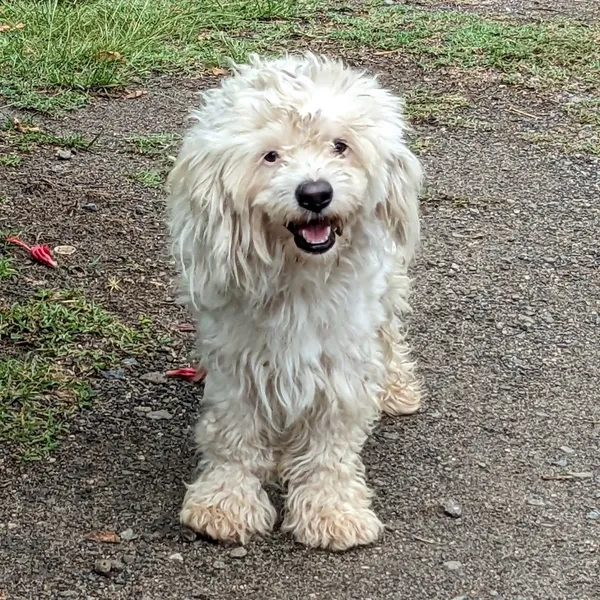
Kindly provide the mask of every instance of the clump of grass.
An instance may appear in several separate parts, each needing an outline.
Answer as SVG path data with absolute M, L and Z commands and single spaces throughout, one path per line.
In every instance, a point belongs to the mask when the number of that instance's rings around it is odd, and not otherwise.
M 581 154 L 600 155 L 600 140 L 597 135 L 583 138 L 570 135 L 564 132 L 556 131 L 545 131 L 547 132 L 525 133 L 519 134 L 522 139 L 542 148 L 555 147 L 563 152 L 567 154 Z
M 19 166 L 22 161 L 22 157 L 18 154 L 12 151 L 11 153 L 0 155 L 0 166 L 15 167 Z
M 156 135 L 142 136 L 134 136 L 127 139 L 130 146 L 137 154 L 152 156 L 163 154 L 175 147 L 181 136 L 174 134 L 154 134 Z
M 456 94 L 442 94 L 433 92 L 422 87 L 418 87 L 411 90 L 405 97 L 405 107 L 406 113 L 410 120 L 415 123 L 444 124 L 452 118 L 459 112 L 470 104 L 466 97 Z
M 588 125 L 592 125 L 600 127 L 600 98 L 588 98 L 573 102 L 568 103 L 565 108 L 566 112 L 580 123 Z
M 9 257 L 5 256 L 0 256 L 0 279 L 7 278 L 11 277 L 17 273 L 16 269 L 13 267 L 13 259 Z
M 137 327 L 129 327 L 94 303 L 73 292 L 43 292 L 28 301 L 17 303 L 0 311 L 0 344 L 8 349 L 0 359 L 0 442 L 10 444 L 18 455 L 27 460 L 40 459 L 58 444 L 61 434 L 68 426 L 69 416 L 89 403 L 92 393 L 89 377 L 118 363 L 122 357 L 129 355 L 141 355 L 150 351 L 155 342 L 152 329 L 147 319 L 142 319 Z
M 146 187 L 155 189 L 162 188 L 164 184 L 165 179 L 164 174 L 160 172 L 155 170 L 146 170 L 131 174 L 133 179 Z
M 90 147 L 91 141 L 82 134 L 76 133 L 56 134 L 41 130 L 33 121 L 27 120 L 19 123 L 17 127 L 12 120 L 8 119 L 0 126 L 0 139 L 3 139 L 8 146 L 15 148 L 22 152 L 30 152 L 35 146 L 42 145 L 49 145 L 60 147 L 75 149 L 86 149 Z

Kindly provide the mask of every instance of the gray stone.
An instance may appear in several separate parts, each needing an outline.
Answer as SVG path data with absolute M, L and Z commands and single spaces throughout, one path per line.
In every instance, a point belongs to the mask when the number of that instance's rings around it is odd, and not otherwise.
M 60 160 L 69 160 L 72 158 L 73 154 L 70 150 L 66 149 L 62 148 L 64 149 L 59 149 L 56 153 L 56 157 Z
M 223 570 L 227 568 L 227 566 L 224 561 L 219 560 L 215 560 L 213 563 L 212 567 L 219 570 Z
M 127 378 L 123 369 L 116 369 L 114 370 L 110 370 L 104 371 L 101 373 L 104 378 L 108 379 L 112 379 L 123 380 Z
M 248 552 L 242 545 L 231 550 L 230 555 L 233 558 L 244 558 L 248 553 Z
M 93 569 L 96 573 L 101 575 L 106 576 L 111 572 L 112 566 L 111 561 L 107 559 L 99 559 L 95 561 Z
M 447 570 L 452 571 L 456 571 L 460 570 L 463 566 L 461 562 L 452 560 L 453 561 L 447 561 L 443 563 L 443 565 Z
M 173 418 L 173 415 L 168 411 L 164 409 L 159 410 L 147 412 L 144 415 L 148 418 L 154 420 L 168 420 Z
M 445 514 L 454 518 L 460 518 L 462 515 L 462 508 L 460 504 L 453 500 L 445 500 L 441 505 Z
M 195 541 L 197 539 L 197 535 L 195 531 L 189 528 L 185 527 L 180 530 L 180 538 L 182 541 L 190 543 Z
M 151 383 L 158 384 L 166 383 L 168 380 L 162 372 L 152 372 L 141 375 L 140 379 Z
M 527 503 L 532 506 L 536 506 L 541 507 L 545 506 L 546 504 L 543 499 L 532 497 L 527 500 Z
M 119 537 L 124 541 L 131 541 L 137 539 L 138 535 L 134 533 L 133 529 L 129 528 L 119 534 Z

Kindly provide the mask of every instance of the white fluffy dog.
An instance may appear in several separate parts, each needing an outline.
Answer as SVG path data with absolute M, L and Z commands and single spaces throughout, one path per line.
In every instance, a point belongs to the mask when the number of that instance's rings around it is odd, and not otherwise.
M 409 285 L 407 270 L 419 237 L 418 195 L 423 175 L 419 163 L 407 147 L 401 101 L 371 77 L 332 60 L 310 54 L 267 61 L 254 56 L 249 65 L 241 66 L 217 89 L 207 90 L 169 179 L 171 228 L 183 294 L 198 323 L 197 360 L 207 369 L 203 411 L 195 436 L 202 455 L 200 474 L 187 490 L 180 517 L 184 524 L 215 539 L 244 543 L 254 534 L 268 534 L 278 516 L 261 484 L 275 475 L 287 486 L 286 507 L 282 528 L 304 544 L 338 551 L 375 541 L 383 528 L 372 508 L 360 451 L 381 410 L 389 414 L 412 413 L 419 408 L 420 390 L 404 337 Z

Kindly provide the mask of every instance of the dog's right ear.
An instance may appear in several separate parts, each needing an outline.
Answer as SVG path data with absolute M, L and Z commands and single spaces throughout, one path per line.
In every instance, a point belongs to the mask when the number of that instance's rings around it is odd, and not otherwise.
M 245 263 L 238 260 L 240 235 L 240 216 L 234 210 L 232 201 L 223 184 L 223 161 L 192 133 L 186 139 L 167 181 L 169 194 L 168 207 L 173 254 L 183 278 L 183 292 L 195 305 L 199 300 L 202 304 L 220 302 L 231 282 L 232 278 L 237 279 L 241 276 Z

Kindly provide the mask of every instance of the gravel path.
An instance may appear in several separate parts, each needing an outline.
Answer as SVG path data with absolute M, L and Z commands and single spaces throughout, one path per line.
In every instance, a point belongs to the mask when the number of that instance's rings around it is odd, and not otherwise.
M 364 451 L 370 481 L 377 493 L 375 507 L 388 527 L 379 545 L 338 555 L 304 549 L 278 533 L 271 539 L 252 542 L 246 552 L 195 539 L 179 529 L 176 518 L 182 494 L 182 479 L 190 475 L 194 460 L 189 431 L 199 405 L 195 388 L 179 382 L 154 383 L 140 376 L 181 361 L 188 341 L 166 351 L 156 363 L 129 366 L 124 380 L 102 380 L 94 409 L 80 413 L 62 447 L 47 461 L 22 465 L 2 456 L 0 492 L 0 599 L 40 600 L 45 598 L 167 600 L 243 598 L 247 600 L 498 600 L 597 600 L 600 596 L 600 258 L 599 159 L 544 150 L 514 136 L 516 124 L 490 108 L 493 132 L 420 125 L 418 134 L 433 141 L 423 156 L 430 184 L 423 207 L 424 238 L 416 273 L 413 340 L 429 393 L 423 412 L 407 419 L 384 419 Z M 142 309 L 172 321 L 185 318 L 168 300 L 169 290 L 147 283 L 157 273 L 171 276 L 162 222 L 160 193 L 121 184 L 133 158 L 120 150 L 125 135 L 179 131 L 196 82 L 162 81 L 136 102 L 102 101 L 54 126 L 93 132 L 102 124 L 105 139 L 94 154 L 76 154 L 58 173 L 55 158 L 43 150 L 23 166 L 27 175 L 5 176 L 0 186 L 32 199 L 31 179 L 44 177 L 58 186 L 57 207 L 76 186 L 106 188 L 97 213 L 75 208 L 66 223 L 63 212 L 34 203 L 15 207 L 6 218 L 15 226 L 31 215 L 51 225 L 58 238 L 67 234 L 94 245 L 95 234 L 119 246 L 112 258 L 141 283 L 124 291 L 119 302 L 134 313 Z M 104 543 L 83 539 L 97 529 L 121 533 L 120 543 Z M 78 279 L 72 271 L 65 275 L 48 274 L 50 283 L 71 284 Z M 131 218 L 133 204 L 147 208 Z M 112 233 L 117 221 L 123 231 Z

